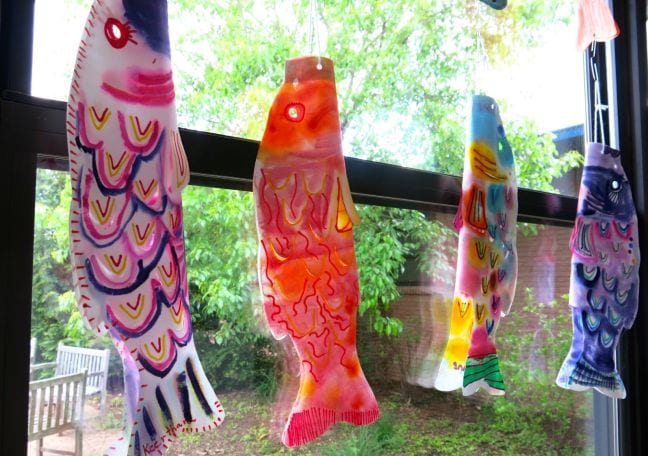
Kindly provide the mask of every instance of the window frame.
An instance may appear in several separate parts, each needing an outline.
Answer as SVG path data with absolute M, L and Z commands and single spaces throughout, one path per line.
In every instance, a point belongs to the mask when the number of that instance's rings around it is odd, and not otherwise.
M 646 0 L 613 0 L 615 18 L 622 34 L 612 42 L 608 59 L 608 92 L 610 96 L 609 104 L 617 115 L 610 121 L 612 134 L 611 142 L 623 152 L 623 163 L 631 184 L 639 223 L 639 233 L 643 236 L 640 248 L 644 262 L 639 272 L 640 281 L 639 298 L 640 305 L 635 323 L 622 339 L 617 354 L 621 367 L 621 372 L 629 392 L 627 399 L 618 403 L 619 454 L 624 455 L 648 454 L 648 372 L 645 367 L 648 362 L 648 344 L 640 339 L 642 334 L 648 334 L 648 268 L 646 264 L 648 257 L 648 229 L 647 225 L 648 197 L 648 77 L 648 54 L 647 45 L 648 5 Z
M 30 97 L 33 36 L 34 0 L 0 0 L 0 149 L 5 177 L 2 181 L 2 213 L 11 215 L 11 223 L 2 223 L 2 236 L 9 241 L 4 250 L 0 276 L 4 297 L 0 309 L 0 454 L 23 454 L 26 450 L 31 291 L 36 170 L 39 166 L 67 170 L 67 152 L 65 130 L 65 103 Z M 633 188 L 641 233 L 646 234 L 647 197 L 645 180 L 648 176 L 648 133 L 646 25 L 646 0 L 613 1 L 615 16 L 623 34 L 606 48 L 606 81 L 612 112 L 625 114 L 610 118 L 611 144 L 624 151 L 622 158 Z M 648 346 L 641 343 L 641 334 L 648 334 L 648 306 L 642 304 L 633 328 L 622 339 L 618 353 L 629 397 L 623 401 L 612 400 L 596 393 L 594 403 L 596 454 L 648 454 L 647 414 L 648 406 L 648 371 L 639 367 L 648 365 Z M 348 158 L 344 158 L 355 202 L 404 208 L 452 212 L 456 209 L 461 191 L 461 177 Z M 249 191 L 252 187 L 252 173 L 258 145 L 256 141 L 190 130 L 180 129 L 190 165 L 192 184 Z M 576 198 L 524 189 L 519 190 L 519 221 L 571 226 L 576 209 Z M 640 301 L 648 295 L 648 267 L 640 269 Z M 648 260 L 648 237 L 640 244 L 644 262 Z M 587 110 L 592 111 L 591 84 L 587 84 Z

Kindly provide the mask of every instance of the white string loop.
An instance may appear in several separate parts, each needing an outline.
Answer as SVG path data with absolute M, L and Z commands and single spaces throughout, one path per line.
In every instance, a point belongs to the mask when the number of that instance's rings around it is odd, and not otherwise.
M 309 15 L 309 45 L 308 43 L 310 55 L 314 54 L 314 46 L 316 43 L 317 49 L 317 59 L 318 57 L 317 69 L 320 70 L 322 69 L 321 52 L 321 44 L 318 23 L 318 5 L 317 0 L 310 0 Z
M 606 140 L 604 128 L 604 123 L 603 112 L 608 109 L 608 105 L 602 104 L 601 97 L 601 89 L 598 69 L 598 65 L 596 62 L 596 51 L 597 45 L 596 41 L 593 41 L 590 50 L 590 59 L 589 57 L 590 70 L 594 84 L 594 111 L 593 134 L 593 142 L 598 143 L 599 128 L 600 128 L 601 138 L 601 144 L 606 145 Z

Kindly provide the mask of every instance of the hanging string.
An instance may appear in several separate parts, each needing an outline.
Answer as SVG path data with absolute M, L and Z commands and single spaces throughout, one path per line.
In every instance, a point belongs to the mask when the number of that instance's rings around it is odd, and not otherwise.
M 310 0 L 309 15 L 309 51 L 312 55 L 314 52 L 314 46 L 316 43 L 317 49 L 317 59 L 318 57 L 317 69 L 320 70 L 322 69 L 321 57 L 321 46 L 319 30 L 318 25 L 318 5 L 317 0 Z
M 589 62 L 591 75 L 594 85 L 594 114 L 593 137 L 593 142 L 599 142 L 598 140 L 599 128 L 601 135 L 601 144 L 606 145 L 606 140 L 605 133 L 603 112 L 608 109 L 608 106 L 602 103 L 601 98 L 601 91 L 598 67 L 596 50 L 597 48 L 597 42 L 593 41 L 590 48 L 590 55 Z
M 477 32 L 476 38 L 477 44 L 477 56 L 479 60 L 477 67 L 477 73 L 478 77 L 477 82 L 477 90 L 483 93 L 485 92 L 485 81 L 486 75 L 490 74 L 491 67 L 485 45 L 485 41 L 480 31 L 478 29 Z

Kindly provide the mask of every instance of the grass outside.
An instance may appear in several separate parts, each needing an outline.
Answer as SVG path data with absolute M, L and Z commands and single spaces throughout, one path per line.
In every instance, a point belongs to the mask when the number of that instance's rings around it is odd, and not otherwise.
M 288 449 L 281 444 L 280 435 L 285 419 L 278 420 L 275 403 L 261 398 L 252 391 L 238 391 L 218 395 L 226 408 L 226 421 L 219 430 L 205 434 L 182 434 L 168 454 L 181 456 L 224 455 L 282 455 L 287 454 L 340 456 L 363 455 L 555 455 L 565 456 L 593 454 L 593 448 L 588 445 L 587 436 L 591 431 L 591 423 L 577 417 L 571 417 L 569 428 L 564 432 L 555 433 L 556 427 L 564 427 L 565 416 L 556 416 L 557 423 L 547 420 L 546 413 L 518 413 L 497 407 L 495 402 L 507 399 L 481 396 L 471 399 L 464 398 L 460 394 L 450 394 L 408 386 L 404 391 L 398 384 L 395 388 L 376 391 L 381 407 L 382 417 L 373 425 L 360 427 L 340 423 L 319 439 L 300 448 Z
M 338 424 L 317 440 L 300 448 L 288 449 L 281 444 L 280 438 L 290 404 L 275 400 L 269 400 L 251 389 L 220 393 L 219 397 L 226 408 L 226 419 L 222 427 L 209 433 L 181 434 L 168 451 L 169 456 L 239 455 L 279 455 L 294 454 L 319 456 L 386 455 L 548 455 L 573 456 L 594 454 L 591 441 L 592 423 L 585 408 L 573 411 L 571 416 L 528 408 L 512 406 L 510 399 L 481 396 L 463 398 L 460 393 L 446 393 L 395 383 L 374 389 L 381 407 L 381 418 L 373 425 L 358 427 L 346 424 Z M 100 456 L 113 440 L 119 437 L 123 413 L 122 396 L 112 396 L 109 401 L 108 412 L 102 417 L 90 412 L 84 430 L 84 455 Z M 68 431 L 62 435 L 45 438 L 46 446 L 59 449 L 73 448 L 73 431 Z M 90 402 L 89 407 L 98 409 L 98 403 Z M 284 397 L 291 395 L 280 391 L 277 396 Z
M 502 351 L 501 365 L 507 386 L 506 397 L 494 397 L 483 394 L 463 398 L 461 391 L 446 393 L 411 385 L 412 379 L 433 375 L 433 367 L 438 365 L 445 341 L 412 337 L 417 331 L 409 331 L 406 338 L 362 337 L 373 342 L 359 347 L 365 373 L 380 404 L 382 417 L 374 425 L 359 427 L 339 423 L 315 441 L 296 449 L 288 449 L 281 444 L 280 437 L 298 388 L 298 371 L 286 347 L 271 345 L 232 344 L 216 349 L 202 332 L 196 332 L 196 339 L 203 365 L 208 372 L 218 372 L 219 376 L 210 379 L 226 412 L 225 422 L 220 429 L 207 433 L 181 434 L 167 453 L 172 456 L 236 455 L 280 455 L 289 454 L 334 456 L 369 455 L 538 455 L 583 456 L 594 454 L 593 438 L 592 394 L 567 391 L 555 385 L 555 375 L 568 348 L 571 326 L 568 317 L 555 301 L 548 304 L 537 303 L 529 292 L 526 305 L 504 321 L 498 344 Z M 89 412 L 84 432 L 84 456 L 102 455 L 109 443 L 119 437 L 123 414 L 123 399 L 121 395 L 110 395 L 108 412 L 101 418 Z M 67 433 L 45 439 L 69 443 L 74 436 Z M 222 378 L 247 382 L 247 388 L 224 382 Z M 435 333 L 447 335 L 447 328 L 435 328 Z M 99 410 L 95 399 L 90 399 L 89 407 Z M 243 378 L 238 376 L 242 371 L 249 374 Z

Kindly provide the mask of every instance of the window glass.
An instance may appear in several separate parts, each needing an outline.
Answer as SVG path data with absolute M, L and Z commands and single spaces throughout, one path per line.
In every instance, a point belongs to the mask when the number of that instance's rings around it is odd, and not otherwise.
M 46 433 L 42 441 L 42 448 L 66 451 L 75 450 L 75 423 L 82 432 L 80 439 L 85 454 L 99 454 L 120 436 L 124 403 L 121 361 L 108 337 L 97 338 L 85 326 L 76 306 L 72 284 L 72 275 L 69 247 L 68 221 L 71 198 L 70 180 L 67 172 L 39 169 L 37 176 L 34 237 L 30 369 L 29 417 L 28 428 L 28 455 L 39 455 L 38 431 Z M 77 392 L 82 383 L 76 376 L 85 368 L 96 377 L 87 381 L 85 397 Z M 65 430 L 65 422 L 72 423 Z
M 575 49 L 574 26 L 576 4 L 571 0 L 537 0 L 511 1 L 504 11 L 496 11 L 476 0 L 410 2 L 405 0 L 386 2 L 375 0 L 365 2 L 321 1 L 316 19 L 321 53 L 335 60 L 345 154 L 352 156 L 456 175 L 461 174 L 466 102 L 473 93 L 487 93 L 499 101 L 505 126 L 518 159 L 520 186 L 541 190 L 577 195 L 579 177 L 572 170 L 579 165 L 578 153 L 582 148 L 584 104 L 582 57 Z M 317 51 L 318 45 L 309 46 L 309 2 L 257 1 L 199 1 L 169 2 L 173 54 L 180 126 L 246 138 L 261 139 L 268 110 L 282 78 L 285 59 Z M 32 94 L 65 101 L 81 29 L 90 2 L 81 0 L 37 0 Z
M 567 228 L 520 224 L 518 237 L 519 279 L 513 311 L 501 321 L 497 341 L 508 393 L 500 399 L 479 394 L 464 398 L 460 392 L 445 393 L 430 389 L 446 342 L 455 271 L 457 238 L 452 228 L 452 214 L 358 205 L 362 223 L 354 229 L 362 292 L 357 342 L 363 368 L 381 406 L 382 418 L 374 425 L 363 427 L 337 425 L 321 438 L 294 452 L 318 455 L 361 454 L 593 454 L 593 417 L 592 394 L 566 391 L 555 386 L 554 379 L 571 341 L 570 312 L 563 296 L 568 292 L 570 263 Z M 226 423 L 213 433 L 181 434 L 168 454 L 275 454 L 288 452 L 280 444 L 280 435 L 298 387 L 298 366 L 290 340 L 278 342 L 271 338 L 262 314 L 256 275 L 256 234 L 252 193 L 189 186 L 183 194 L 188 269 L 195 342 L 203 366 L 226 411 Z M 88 395 L 84 401 L 83 454 L 100 454 L 121 432 L 124 400 L 121 364 L 110 340 L 97 338 L 85 329 L 73 300 L 68 241 L 68 212 L 71 195 L 67 172 L 38 169 L 31 337 L 35 338 L 32 381 L 51 379 L 57 368 L 40 368 L 39 364 L 56 361 L 57 345 L 110 349 L 105 413 L 101 411 L 101 395 Z M 44 438 L 44 447 L 66 450 L 74 447 L 74 431 L 68 430 Z M 32 441 L 29 454 L 38 454 Z

